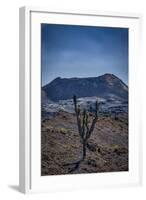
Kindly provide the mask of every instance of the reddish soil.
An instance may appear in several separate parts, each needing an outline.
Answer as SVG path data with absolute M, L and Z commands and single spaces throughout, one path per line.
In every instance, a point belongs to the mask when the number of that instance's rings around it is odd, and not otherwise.
M 48 175 L 71 174 L 86 173 L 109 172 L 128 171 L 128 118 L 125 114 L 120 114 L 116 119 L 112 117 L 99 117 L 94 130 L 91 136 L 88 141 L 88 145 L 86 159 L 83 161 L 74 169 L 74 165 L 71 163 L 78 161 L 82 158 L 82 145 L 80 141 L 80 137 L 77 128 L 76 119 L 75 115 L 64 112 L 59 112 L 56 117 L 48 120 L 44 120 L 42 123 L 41 144 L 41 173 L 43 176 Z M 92 117 L 91 115 L 90 119 L 91 121 Z

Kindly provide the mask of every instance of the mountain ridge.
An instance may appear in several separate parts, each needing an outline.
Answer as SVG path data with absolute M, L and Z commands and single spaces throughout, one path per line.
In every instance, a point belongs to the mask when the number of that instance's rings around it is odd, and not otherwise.
M 80 78 L 76 77 L 68 78 L 64 78 L 58 77 L 54 79 L 54 80 L 42 87 L 42 89 L 45 93 L 48 98 L 49 99 L 53 101 L 65 100 L 66 99 L 71 99 L 74 94 L 78 97 L 86 97 L 97 96 L 107 98 L 109 98 L 113 96 L 117 98 L 126 99 L 128 98 L 128 87 L 123 81 L 113 74 L 106 73 L 106 74 L 96 77 L 92 77 Z

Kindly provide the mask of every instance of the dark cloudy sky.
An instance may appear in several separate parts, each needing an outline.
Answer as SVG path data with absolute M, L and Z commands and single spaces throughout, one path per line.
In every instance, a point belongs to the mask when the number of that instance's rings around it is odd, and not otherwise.
M 117 28 L 97 27 L 85 26 L 65 25 L 41 24 L 41 58 L 42 80 L 42 86 L 48 83 L 57 77 L 67 78 L 72 77 L 96 77 L 103 74 L 107 73 L 111 73 L 117 76 L 121 79 L 128 85 L 128 29 L 124 28 Z

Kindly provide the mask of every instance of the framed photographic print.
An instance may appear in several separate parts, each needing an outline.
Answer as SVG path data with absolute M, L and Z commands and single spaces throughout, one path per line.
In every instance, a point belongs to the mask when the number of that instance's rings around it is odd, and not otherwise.
M 131 14 L 88 11 L 52 11 L 45 9 L 24 7 L 20 9 L 20 191 L 25 193 L 38 192 L 68 190 L 80 188 L 86 189 L 110 186 L 122 186 L 139 185 L 141 182 L 141 140 L 139 102 L 139 71 L 141 66 L 140 61 L 141 19 L 141 15 L 137 14 Z

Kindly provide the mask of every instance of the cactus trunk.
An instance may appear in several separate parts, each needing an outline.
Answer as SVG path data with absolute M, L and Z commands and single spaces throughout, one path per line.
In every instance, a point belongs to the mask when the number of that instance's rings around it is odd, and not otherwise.
M 82 159 L 83 161 L 86 157 L 86 144 L 87 143 L 83 142 L 83 157 Z

